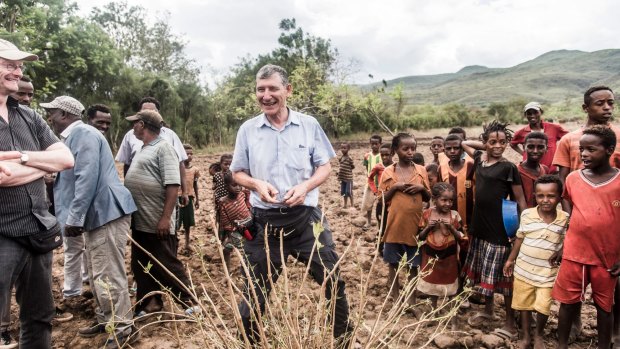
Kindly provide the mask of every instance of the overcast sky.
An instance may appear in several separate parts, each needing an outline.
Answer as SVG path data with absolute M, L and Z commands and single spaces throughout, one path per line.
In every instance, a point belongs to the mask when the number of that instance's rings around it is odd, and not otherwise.
M 590 51 L 619 47 L 620 23 L 617 19 L 618 3 L 612 0 L 581 1 L 575 0 L 354 0 L 226 0 L 127 0 L 130 5 L 140 5 L 148 9 L 152 18 L 170 13 L 169 22 L 176 33 L 184 36 L 188 40 L 187 54 L 205 68 L 205 74 L 220 76 L 244 56 L 270 52 L 276 46 L 279 33 L 278 24 L 282 18 L 295 18 L 298 25 L 311 34 L 330 39 L 344 61 L 353 58 L 358 61 L 358 74 L 353 78 L 357 83 L 371 82 L 367 75 L 372 73 L 375 81 L 411 75 L 422 75 L 454 72 L 466 66 L 475 64 L 491 67 L 509 67 L 534 58 L 550 50 L 571 49 Z M 110 1 L 90 0 L 79 0 L 82 13 L 89 13 L 92 7 L 103 5 Z M 213 82 L 213 76 L 204 79 Z

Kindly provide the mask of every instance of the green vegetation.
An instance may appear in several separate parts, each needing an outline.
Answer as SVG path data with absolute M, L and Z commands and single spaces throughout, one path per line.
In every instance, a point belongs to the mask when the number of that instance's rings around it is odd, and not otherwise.
M 514 123 L 523 123 L 521 108 L 527 101 L 536 100 L 545 104 L 546 119 L 565 120 L 581 119 L 580 94 L 591 84 L 605 84 L 615 87 L 620 81 L 620 50 L 606 50 L 589 53 L 577 51 L 553 51 L 511 68 L 466 67 L 453 74 L 405 77 L 377 84 L 356 86 L 347 83 L 346 77 L 352 73 L 329 40 L 311 35 L 298 26 L 294 18 L 280 21 L 279 46 L 270 52 L 242 59 L 210 90 L 199 79 L 201 68 L 185 54 L 186 39 L 173 33 L 166 17 L 155 20 L 154 24 L 148 24 L 146 9 L 123 2 L 113 2 L 93 10 L 86 19 L 77 15 L 77 4 L 63 0 L 13 0 L 0 3 L 0 36 L 40 56 L 40 61 L 28 65 L 27 73 L 34 81 L 37 102 L 47 101 L 59 95 L 71 95 L 86 105 L 103 102 L 113 109 L 113 122 L 109 136 L 112 146 L 118 145 L 129 126 L 123 116 L 134 114 L 141 96 L 154 96 L 162 102 L 162 116 L 184 141 L 199 146 L 232 144 L 240 124 L 260 111 L 254 99 L 255 72 L 266 63 L 280 64 L 288 71 L 295 91 L 289 101 L 292 108 L 316 116 L 330 137 L 339 138 L 350 134 L 459 126 L 474 126 L 496 117 Z

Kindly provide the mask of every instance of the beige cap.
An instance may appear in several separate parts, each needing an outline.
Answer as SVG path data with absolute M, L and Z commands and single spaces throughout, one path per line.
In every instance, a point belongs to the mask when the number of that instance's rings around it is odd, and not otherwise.
M 34 54 L 26 52 L 20 50 L 12 43 L 4 39 L 0 39 L 0 57 L 7 60 L 20 61 L 20 60 L 27 61 L 34 61 L 38 60 L 38 56 Z
M 528 111 L 527 110 L 533 109 L 538 111 L 542 111 L 542 107 L 540 103 L 536 102 L 530 102 L 526 104 L 523 110 L 524 113 Z
M 60 96 L 55 98 L 52 102 L 46 103 L 41 103 L 40 106 L 45 109 L 60 109 L 72 115 L 81 116 L 85 108 L 79 101 L 72 97 L 68 96 Z
M 136 114 L 131 116 L 126 117 L 126 120 L 131 121 L 136 121 L 140 120 L 146 123 L 156 127 L 161 128 L 163 123 L 163 119 L 159 113 L 153 110 L 142 110 Z

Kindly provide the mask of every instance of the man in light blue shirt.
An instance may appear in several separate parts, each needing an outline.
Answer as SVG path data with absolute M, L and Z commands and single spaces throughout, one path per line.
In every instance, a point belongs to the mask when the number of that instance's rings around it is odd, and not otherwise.
M 268 260 L 274 265 L 272 279 L 276 281 L 283 261 L 291 254 L 304 263 L 310 263 L 311 274 L 319 284 L 323 284 L 324 278 L 335 266 L 338 259 L 329 226 L 318 206 L 319 185 L 326 181 L 331 171 L 330 158 L 335 157 L 335 153 L 327 137 L 315 118 L 289 109 L 286 101 L 293 91 L 286 72 L 282 67 L 267 64 L 258 71 L 256 79 L 256 97 L 263 113 L 245 122 L 238 131 L 233 159 L 230 169 L 233 173 L 235 181 L 251 190 L 250 201 L 253 207 L 255 233 L 253 239 L 245 242 L 244 247 L 252 280 L 247 280 L 245 299 L 251 299 L 249 288 L 254 286 L 259 303 L 258 310 L 243 300 L 239 306 L 246 334 L 252 343 L 260 340 L 257 331 L 258 311 L 264 312 L 265 302 L 272 284 L 264 281 L 268 279 Z M 344 345 L 349 338 L 348 307 L 344 283 L 336 271 L 327 282 L 326 296 L 336 295 L 334 318 L 334 336 Z M 313 223 L 322 223 L 323 229 L 318 238 L 319 244 L 312 254 L 316 241 L 313 231 Z M 265 249 L 265 238 L 270 247 L 268 257 Z M 283 260 L 280 251 L 280 239 L 283 239 Z

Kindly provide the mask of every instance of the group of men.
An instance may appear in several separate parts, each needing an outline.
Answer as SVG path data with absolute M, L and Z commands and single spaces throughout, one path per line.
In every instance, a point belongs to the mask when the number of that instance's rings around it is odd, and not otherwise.
M 83 281 L 88 281 L 96 304 L 96 318 L 92 325 L 77 329 L 80 336 L 89 337 L 106 332 L 106 325 L 111 325 L 112 332 L 101 345 L 107 348 L 114 348 L 136 341 L 140 335 L 134 329 L 125 264 L 125 253 L 130 225 L 133 218 L 133 238 L 175 274 L 185 285 L 178 285 L 170 277 L 163 284 L 179 288 L 185 305 L 193 311 L 191 295 L 187 290 L 188 278 L 176 254 L 174 216 L 179 186 L 185 187 L 180 173 L 186 153 L 177 135 L 164 127 L 157 99 L 143 98 L 138 114 L 126 118 L 133 126 L 124 139 L 116 159 L 125 164 L 125 184 L 121 182 L 109 144 L 104 136 L 111 124 L 110 110 L 104 105 L 94 105 L 86 111 L 88 123 L 81 121 L 85 108 L 78 100 L 68 96 L 61 96 L 48 103 L 38 104 L 45 110 L 48 123 L 29 107 L 34 95 L 33 83 L 23 76 L 24 62 L 38 60 L 36 55 L 22 51 L 6 40 L 0 40 L 0 194 L 4 200 L 0 205 L 0 295 L 0 346 L 7 348 L 18 347 L 9 332 L 11 292 L 14 286 L 20 310 L 19 348 L 50 348 L 52 321 L 60 312 L 52 296 L 52 250 L 60 244 L 60 231 L 64 239 L 64 274 L 63 301 L 81 297 Z M 152 262 L 145 252 L 134 247 L 132 254 L 132 268 L 140 297 L 160 289 L 142 267 Z M 137 308 L 155 311 L 161 300 L 157 297 L 146 298 Z M 54 173 L 50 191 L 47 195 L 43 177 Z M 164 279 L 166 274 L 156 268 L 150 272 Z

